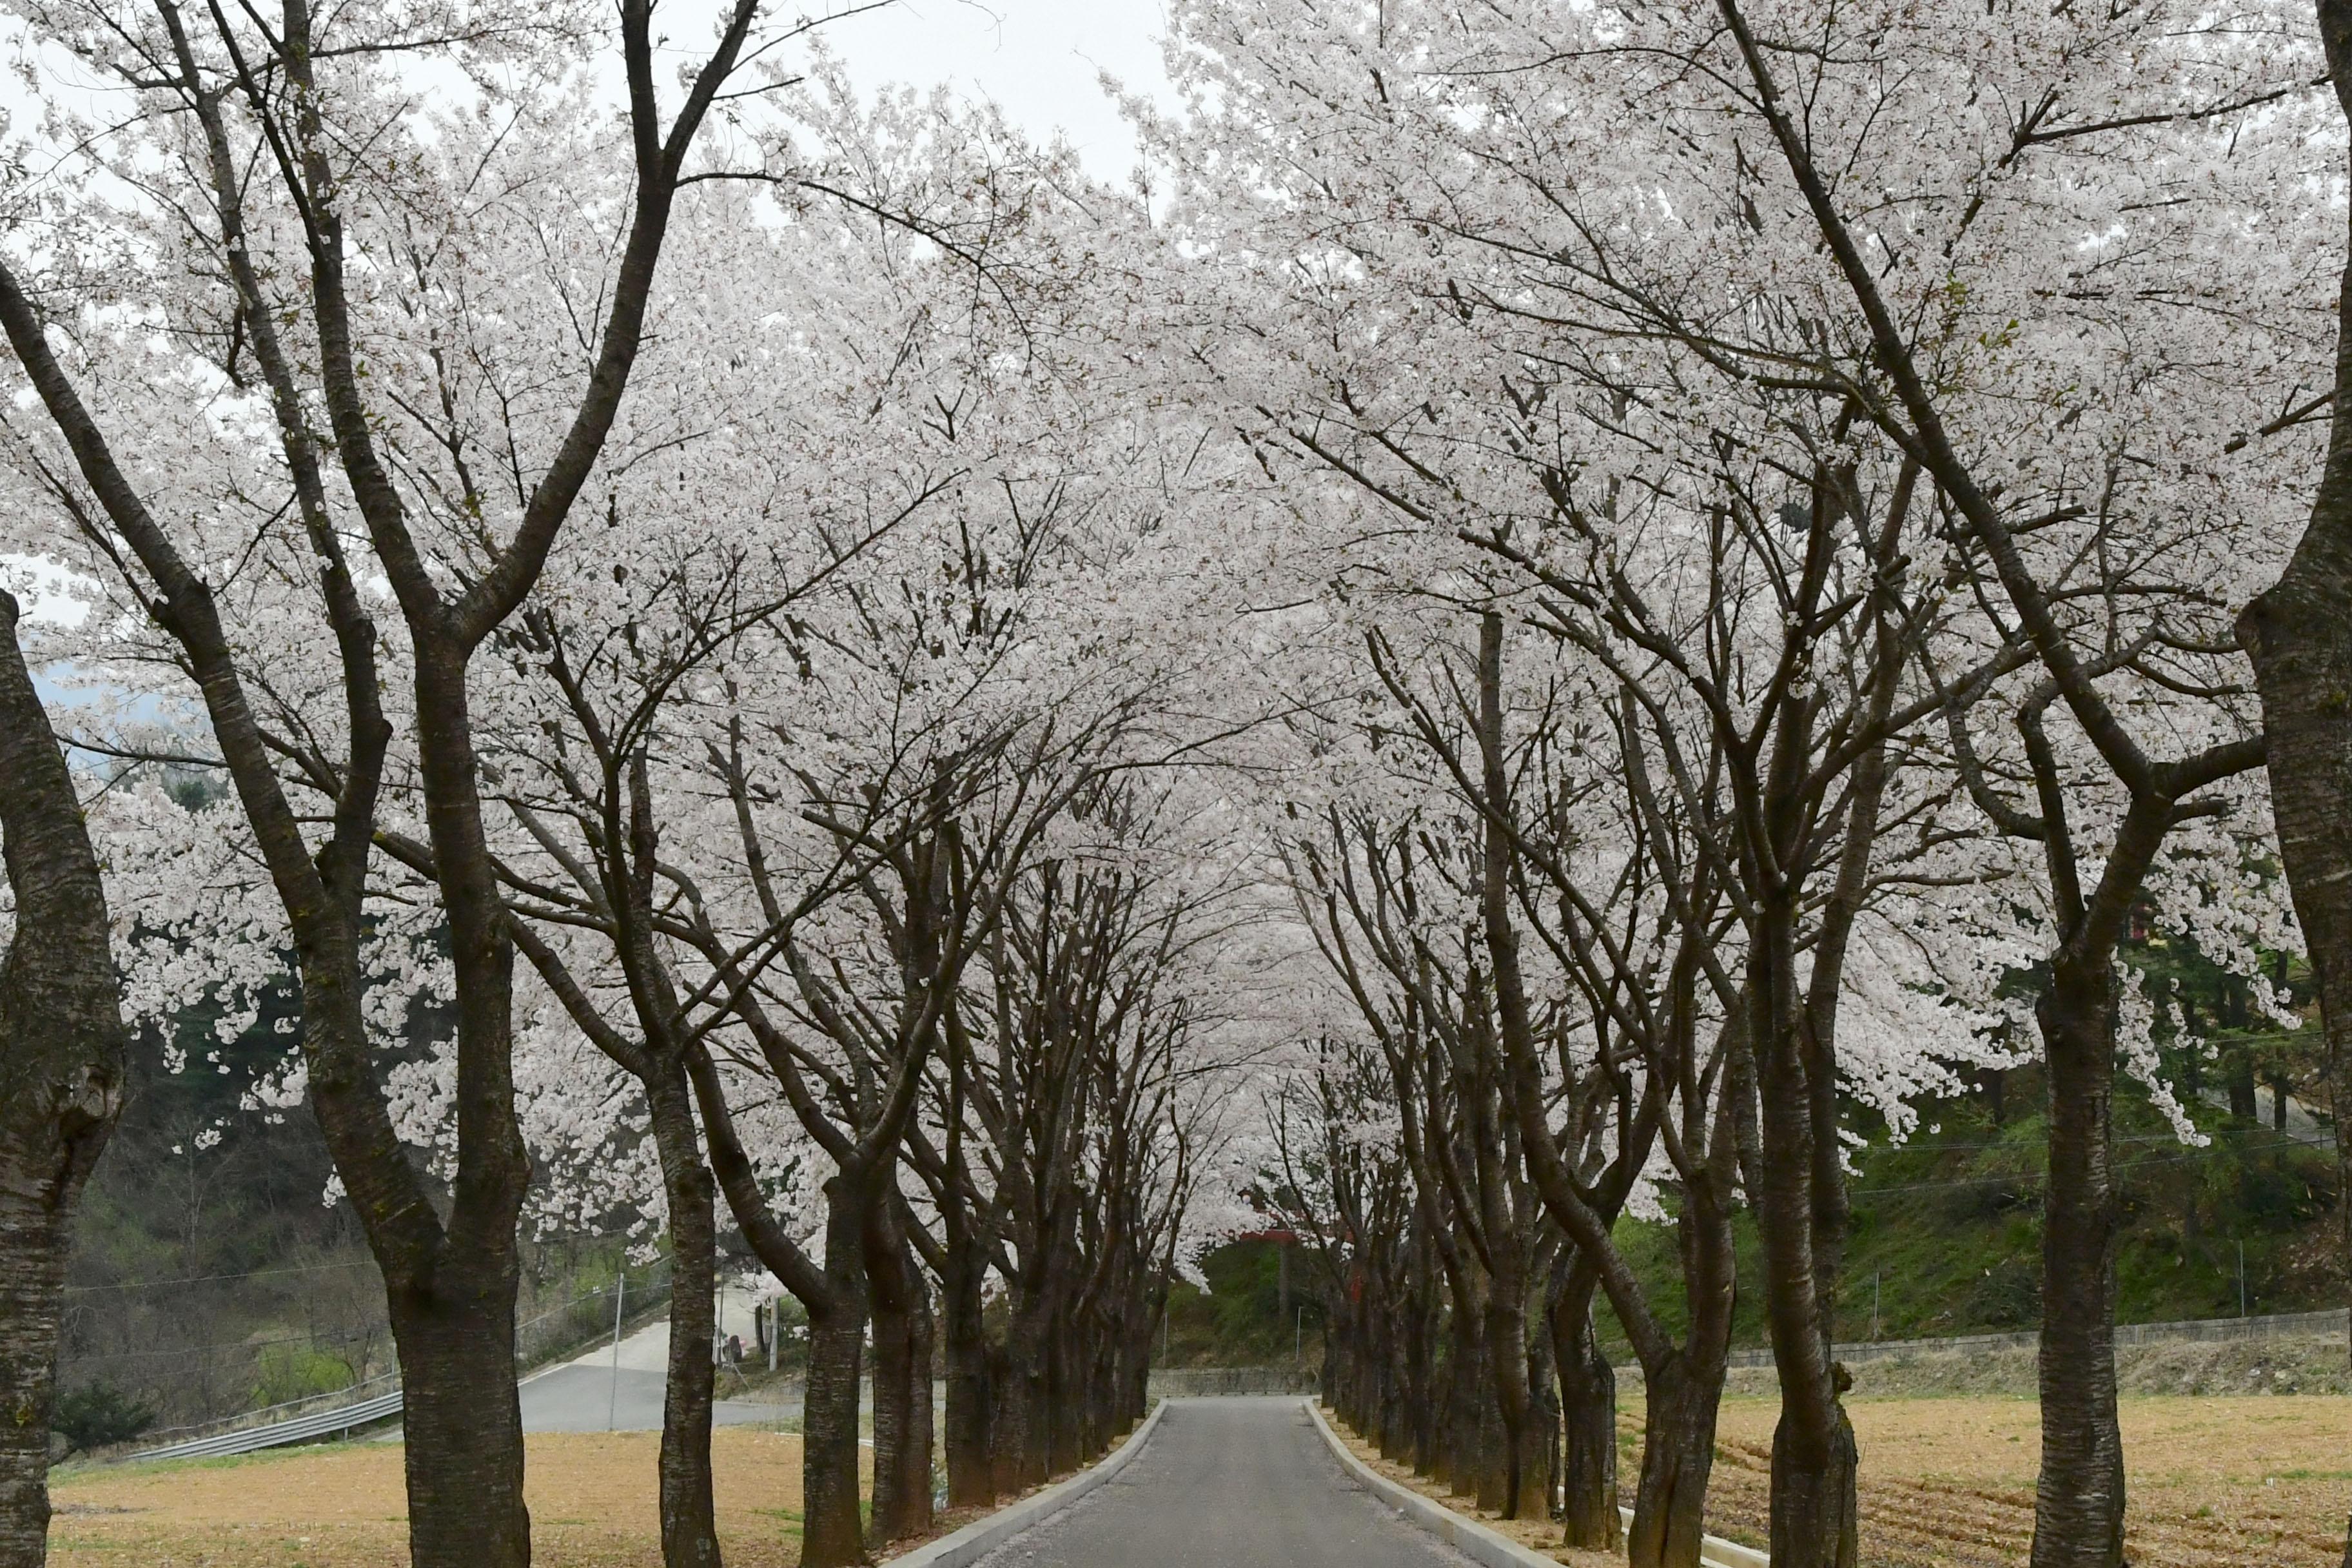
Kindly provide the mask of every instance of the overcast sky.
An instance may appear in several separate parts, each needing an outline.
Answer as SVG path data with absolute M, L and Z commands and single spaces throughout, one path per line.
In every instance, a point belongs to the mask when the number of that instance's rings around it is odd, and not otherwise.
M 1133 168 L 1133 142 L 1097 80 L 1107 71 L 1129 89 L 1163 94 L 1167 84 L 1159 51 L 1165 14 L 1159 0 L 899 0 L 886 10 L 846 18 L 827 28 L 828 44 L 867 89 L 892 81 L 926 84 L 944 81 L 974 98 L 992 98 L 1020 124 L 1040 138 L 1057 129 L 1066 132 L 1097 178 L 1121 180 Z
M 1069 138 L 1097 178 L 1123 182 L 1134 166 L 1134 141 L 1099 80 L 1106 71 L 1129 89 L 1164 96 L 1167 83 L 1158 47 L 1166 18 L 1160 0 L 898 0 L 886 7 L 843 18 L 824 28 L 826 45 L 867 91 L 891 83 L 945 84 L 962 95 L 996 101 L 1015 122 L 1040 140 L 1059 130 Z M 701 28 L 689 20 L 710 13 L 710 0 L 674 0 L 665 8 L 681 40 L 700 41 Z M 28 607 L 37 618 L 75 618 L 72 607 L 35 589 Z M 24 109 L 19 85 L 0 74 L 0 110 Z
M 1167 86 L 1158 47 L 1165 19 L 1161 0 L 894 0 L 891 4 L 842 17 L 824 27 L 824 45 L 846 64 L 855 80 L 868 89 L 888 83 L 946 84 L 972 98 L 994 100 L 1021 126 L 1041 138 L 1057 129 L 1066 132 L 1098 178 L 1124 179 L 1133 164 L 1133 142 L 1098 80 L 1107 71 L 1130 89 L 1162 95 Z M 666 0 L 656 12 L 657 26 L 685 48 L 704 45 L 719 7 L 717 0 Z M 30 131 L 22 88 L 11 76 L 0 71 L 0 112 L 16 112 L 19 132 Z M 68 60 L 44 58 L 53 89 L 63 87 L 71 97 L 79 72 Z M 11 18 L 0 23 L 0 54 L 15 55 L 24 36 L 21 25 Z M 803 0 L 806 12 L 855 9 L 860 0 Z M 801 8 L 789 0 L 766 7 L 775 20 L 787 21 Z

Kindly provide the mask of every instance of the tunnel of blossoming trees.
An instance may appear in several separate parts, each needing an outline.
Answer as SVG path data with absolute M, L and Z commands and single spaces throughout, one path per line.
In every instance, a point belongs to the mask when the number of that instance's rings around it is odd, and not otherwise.
M 882 1561 L 1076 1476 L 1122 1479 L 989 1562 L 1438 1562 L 1446 1550 L 1354 1494 L 1381 1473 L 1566 1561 L 1815 1568 L 2342 1560 L 2351 1493 L 2320 1479 L 2251 1531 L 2148 1493 L 2116 1336 L 2144 1285 L 2142 1170 L 2249 1132 L 2294 1145 L 2295 1306 L 2343 1306 L 2352 1176 L 2328 1116 L 2352 1082 L 2352 423 L 2343 327 L 2352 0 L 1921 7 L 1894 0 L 1172 0 L 1161 92 L 1119 98 L 1137 158 L 1118 174 L 968 97 L 860 87 L 827 42 L 848 20 L 751 0 L 419 0 L 344 7 L 19 0 L 0 127 L 1 637 L 0 1568 L 85 1561 L 70 1490 L 146 1428 L 58 1357 L 140 1299 L 86 1277 L 75 1230 L 148 1086 L 212 1073 L 223 1113 L 302 1126 L 382 1343 L 349 1395 L 397 1394 L 397 1552 L 419 1568 L 516 1568 L 572 1551 L 525 1493 L 541 1431 L 646 1426 L 646 1562 Z M 2011 1250 L 1918 1320 L 2036 1334 L 2007 1514 L 1943 1556 L 1903 1555 L 1904 1508 L 1977 1493 L 1858 1425 L 1892 1229 L 1930 1257 L 1973 1199 L 1880 1211 L 1871 1172 L 1989 1094 Z M 1280 1275 L 1251 1340 L 1321 1403 L 1160 1405 L 1176 1320 L 1240 1323 L 1204 1270 L 1235 1247 Z M 2251 1179 L 2189 1192 L 2175 1254 L 2239 1320 L 2290 1289 L 2244 1261 Z M 793 1497 L 747 1546 L 716 1449 L 772 1368 L 793 1391 L 767 1468 Z M 584 1310 L 541 1283 L 550 1237 L 594 1234 L 614 1260 Z M 2182 1419 L 2220 1457 L 2252 1429 L 2221 1400 Z M 328 1436 L 341 1407 L 304 1384 L 284 1404 Z M 145 1279 L 215 1278 L 157 1253 Z

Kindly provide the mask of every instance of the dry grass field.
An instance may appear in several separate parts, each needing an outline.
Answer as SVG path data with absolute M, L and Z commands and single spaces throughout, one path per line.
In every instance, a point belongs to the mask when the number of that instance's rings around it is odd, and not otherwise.
M 50 1561 L 58 1568 L 398 1568 L 405 1562 L 400 1448 L 394 1444 L 363 1443 L 225 1460 L 82 1468 L 58 1477 Z M 2128 1397 L 2122 1405 L 2131 1493 L 2129 1540 L 2134 1568 L 2333 1568 L 2342 1558 L 2342 1522 L 2352 1509 L 2352 1397 Z M 2027 1399 L 1855 1398 L 1851 1406 L 1863 1457 L 1863 1552 L 1868 1568 L 2013 1568 L 2025 1563 L 2038 1451 L 2037 1410 Z M 560 1568 L 617 1568 L 658 1561 L 654 1477 L 655 1434 L 537 1435 L 530 1439 L 529 1496 L 540 1560 Z M 741 1568 L 787 1568 L 798 1556 L 799 1437 L 735 1427 L 715 1433 L 719 1527 L 730 1563 Z M 1761 1540 L 1775 1400 L 1740 1395 L 1725 1402 L 1709 1527 L 1737 1539 Z M 1496 1525 L 1578 1568 L 1601 1568 L 1611 1558 L 1558 1552 L 1549 1524 Z M 1638 1394 L 1622 1413 L 1629 1440 L 1638 1442 Z M 1357 1442 L 1355 1449 L 1387 1473 L 1411 1479 Z M 1623 1479 L 1630 1489 L 1638 1454 L 1627 1452 Z
M 49 1560 L 54 1568 L 403 1568 L 406 1561 L 401 1447 L 393 1443 L 362 1443 L 215 1460 L 84 1468 L 56 1479 Z M 658 1434 L 537 1434 L 529 1438 L 527 1485 L 537 1560 L 560 1568 L 636 1568 L 659 1561 L 655 1470 Z M 787 1568 L 797 1561 L 801 1502 L 799 1436 L 722 1427 L 714 1434 L 717 1514 L 728 1562 L 741 1568 Z

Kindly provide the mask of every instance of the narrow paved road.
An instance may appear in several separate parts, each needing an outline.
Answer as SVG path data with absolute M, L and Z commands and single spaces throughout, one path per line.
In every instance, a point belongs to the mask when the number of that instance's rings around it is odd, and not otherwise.
M 981 1568 L 1464 1568 L 1468 1561 L 1405 1521 L 1345 1476 L 1296 1397 L 1173 1401 L 1140 1455 L 1125 1470 L 1067 1510 L 1009 1542 L 982 1562 Z
M 524 1430 L 565 1432 L 658 1430 L 662 1424 L 669 1331 L 666 1321 L 657 1321 L 622 1340 L 617 1359 L 610 1343 L 586 1352 L 573 1361 L 525 1378 L 519 1388 Z M 715 1425 L 763 1424 L 801 1414 L 798 1394 L 765 1401 L 730 1400 L 731 1376 L 720 1373 L 713 1417 Z

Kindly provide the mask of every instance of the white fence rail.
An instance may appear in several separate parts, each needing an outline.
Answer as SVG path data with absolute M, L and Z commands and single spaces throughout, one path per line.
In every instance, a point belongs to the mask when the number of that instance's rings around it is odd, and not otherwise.
M 224 1457 L 274 1447 L 348 1435 L 351 1431 L 398 1415 L 404 1410 L 404 1393 L 396 1390 L 364 1400 L 140 1452 L 129 1457 L 145 1460 Z

